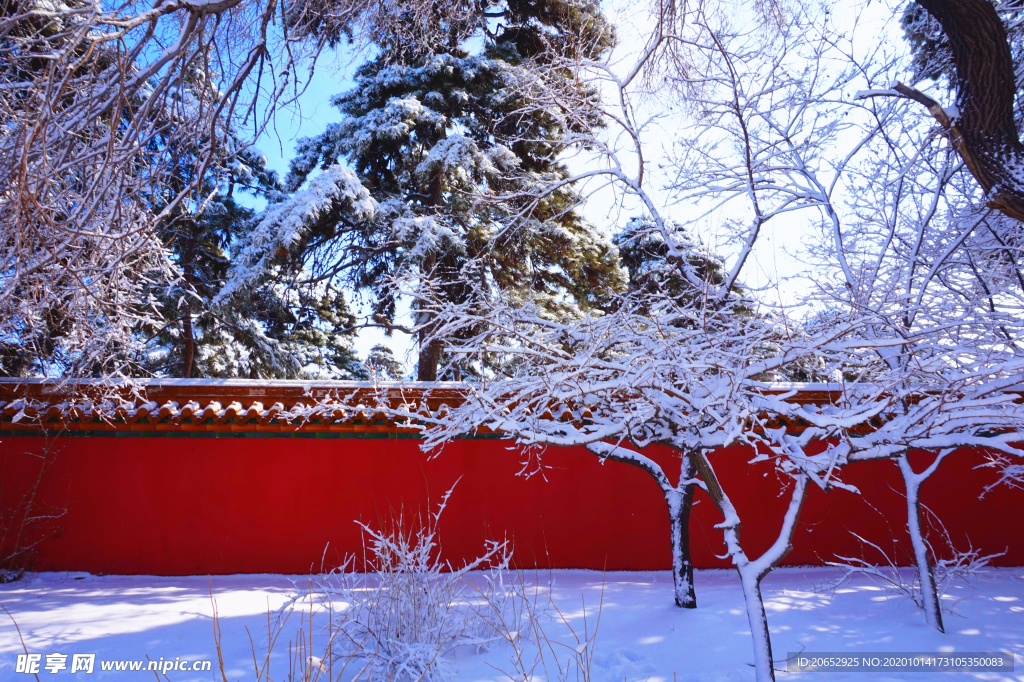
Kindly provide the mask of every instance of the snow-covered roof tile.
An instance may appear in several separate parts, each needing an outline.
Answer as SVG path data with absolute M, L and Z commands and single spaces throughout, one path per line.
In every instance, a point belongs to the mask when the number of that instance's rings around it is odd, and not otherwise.
M 443 381 L 433 384 L 392 382 L 386 383 L 183 379 L 137 381 L 132 383 L 89 380 L 75 382 L 37 379 L 0 379 L 0 421 L 17 430 L 128 431 L 338 432 L 345 433 L 415 432 L 395 413 L 416 414 L 427 419 L 442 418 L 463 401 L 465 385 Z M 841 391 L 834 385 L 786 385 L 770 389 L 780 394 L 794 392 L 787 402 L 827 404 Z M 558 419 L 574 423 L 594 418 L 587 406 L 560 404 L 545 412 L 545 417 L 557 412 Z

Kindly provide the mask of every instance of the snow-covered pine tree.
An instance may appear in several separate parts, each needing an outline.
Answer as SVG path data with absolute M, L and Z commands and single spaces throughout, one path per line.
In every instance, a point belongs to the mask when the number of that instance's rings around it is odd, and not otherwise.
M 394 356 L 392 350 L 387 346 L 383 344 L 378 344 L 372 347 L 365 363 L 369 371 L 378 377 L 383 380 L 402 380 L 404 373 L 403 367 Z
M 728 273 L 724 259 L 709 248 L 698 238 L 691 235 L 686 227 L 671 221 L 665 221 L 675 248 L 671 253 L 659 226 L 648 217 L 631 219 L 613 240 L 618 248 L 621 260 L 629 275 L 629 291 L 638 302 L 642 302 L 646 294 L 664 294 L 683 304 L 692 303 L 697 297 L 719 289 L 725 282 Z M 743 302 L 743 289 L 735 284 L 730 289 L 730 296 L 720 304 L 734 308 Z
M 151 324 L 142 330 L 148 341 L 142 367 L 155 375 L 180 377 L 365 379 L 367 375 L 353 348 L 355 320 L 342 291 L 324 282 L 304 287 L 291 287 L 286 284 L 297 273 L 284 262 L 266 270 L 249 288 L 235 296 L 231 306 L 215 310 L 210 303 L 220 290 L 231 267 L 231 251 L 254 228 L 255 211 L 236 199 L 236 191 L 271 198 L 280 193 L 280 181 L 258 152 L 242 147 L 229 162 L 208 172 L 202 184 L 204 200 L 200 205 L 183 203 L 161 227 L 161 236 L 182 276 L 173 285 L 153 292 L 163 314 L 161 325 Z M 181 185 L 187 185 L 193 161 L 179 165 Z
M 554 315 L 571 314 L 603 303 L 625 283 L 613 245 L 581 216 L 568 169 L 559 160 L 574 132 L 545 103 L 529 98 L 536 75 L 530 65 L 553 51 L 597 58 L 611 46 L 614 36 L 595 1 L 545 0 L 541 2 L 474 2 L 468 18 L 474 29 L 457 31 L 458 39 L 436 42 L 427 31 L 422 43 L 382 44 L 382 54 L 357 70 L 354 88 L 332 100 L 346 117 L 319 136 L 301 141 L 285 183 L 295 194 L 282 205 L 269 209 L 289 217 L 263 221 L 273 236 L 250 248 L 244 265 L 268 264 L 267 254 L 307 265 L 311 281 L 341 281 L 370 295 L 375 322 L 393 330 L 401 286 L 430 287 L 445 301 L 471 303 L 471 280 L 513 298 L 536 297 Z M 437 380 L 443 350 L 429 310 L 420 308 L 414 329 L 420 340 L 418 379 Z M 597 96 L 565 70 L 563 88 L 577 87 L 579 97 Z M 236 272 L 236 282 L 255 275 L 256 267 Z M 356 172 L 359 188 L 355 186 L 343 163 Z M 460 378 L 459 368 L 452 368 L 451 378 Z

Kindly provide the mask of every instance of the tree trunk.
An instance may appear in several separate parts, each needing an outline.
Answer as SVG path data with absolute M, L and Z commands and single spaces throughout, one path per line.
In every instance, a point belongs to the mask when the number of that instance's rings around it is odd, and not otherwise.
M 419 339 L 419 350 L 417 370 L 417 381 L 426 382 L 433 382 L 437 380 L 441 351 L 441 344 L 438 339 L 432 338 L 437 324 L 430 318 L 434 315 L 425 311 L 420 311 L 417 322 L 420 326 Z M 443 175 L 438 171 L 431 179 L 428 185 L 428 199 L 426 206 L 435 207 L 443 205 Z M 437 265 L 437 254 L 427 254 L 421 266 L 421 276 L 426 278 L 435 277 Z
M 195 253 L 197 236 L 194 223 L 190 222 L 187 227 L 186 241 L 184 253 L 183 273 L 186 287 L 185 304 L 182 319 L 182 336 L 183 342 L 181 378 L 191 378 L 194 364 L 195 341 L 193 325 L 191 301 L 195 277 Z
M 587 444 L 587 449 L 601 458 L 616 461 L 636 467 L 652 477 L 661 489 L 665 498 L 670 522 L 670 544 L 673 561 L 673 581 L 676 606 L 683 608 L 697 608 L 693 578 L 693 567 L 690 553 L 689 532 L 689 521 L 696 487 L 695 480 L 696 467 L 690 455 L 682 454 L 679 481 L 674 487 L 659 465 L 635 451 L 632 456 L 619 454 L 620 447 L 599 442 Z
M 906 454 L 897 460 L 905 482 L 908 519 L 908 529 L 911 539 L 921 591 L 922 605 L 926 618 L 926 622 L 940 632 L 944 632 L 940 601 L 935 582 L 933 567 L 923 535 L 919 494 L 921 484 L 925 478 L 913 472 Z
M 689 531 L 689 524 L 695 488 L 694 484 L 683 486 L 683 492 L 674 491 L 666 494 L 670 519 L 671 545 L 673 561 L 673 579 L 676 605 L 681 608 L 697 608 L 694 584 L 693 566 L 690 552 Z M 684 457 L 682 476 L 683 480 L 693 478 L 693 466 L 689 459 Z
M 919 4 L 940 23 L 952 49 L 955 68 L 956 103 L 959 113 L 950 120 L 940 109 L 933 109 L 933 113 L 947 129 L 953 144 L 974 177 L 986 193 L 988 206 L 1018 220 L 1024 220 L 1024 175 L 1018 171 L 1024 166 L 1024 146 L 1020 141 L 1014 124 L 1013 111 L 1016 84 L 1012 57 L 1005 27 L 990 0 L 916 0 Z
M 697 608 L 693 576 L 693 567 L 690 553 L 689 532 L 689 521 L 694 491 L 694 485 L 687 485 L 682 494 L 674 491 L 666 495 L 670 518 L 671 546 L 673 561 L 673 575 L 675 599 L 676 606 L 683 608 Z
M 775 682 L 772 648 L 766 613 L 760 588 L 761 579 L 751 565 L 742 568 L 738 567 L 740 576 L 748 620 L 751 632 L 754 655 L 755 678 L 757 682 Z
M 416 324 L 419 329 L 418 334 L 418 341 L 419 347 L 417 369 L 417 381 L 426 382 L 433 382 L 437 380 L 437 372 L 440 358 L 441 346 L 439 340 L 432 337 L 437 326 L 432 311 L 421 309 L 416 313 Z M 421 281 L 427 281 L 434 276 L 436 267 L 436 255 L 428 254 L 421 265 Z
M 440 343 L 436 339 L 427 341 L 428 332 L 420 332 L 421 343 L 418 358 L 417 377 L 417 381 L 426 382 L 433 382 L 437 380 L 437 376 L 441 349 Z
M 754 658 L 755 678 L 757 682 L 775 682 L 770 634 L 760 588 L 760 582 L 786 555 L 792 547 L 792 539 L 803 504 L 806 498 L 809 476 L 803 472 L 795 476 L 794 488 L 782 526 L 774 543 L 759 557 L 753 561 L 749 560 L 740 541 L 741 521 L 731 501 L 725 493 L 710 462 L 702 451 L 690 452 L 691 461 L 704 483 L 706 492 L 725 519 L 715 527 L 722 529 L 729 555 L 740 576 L 749 626 L 751 630 Z
M 181 373 L 181 378 L 191 378 L 194 358 L 194 351 L 195 343 L 190 304 L 186 302 L 182 321 L 183 341 L 183 349 Z

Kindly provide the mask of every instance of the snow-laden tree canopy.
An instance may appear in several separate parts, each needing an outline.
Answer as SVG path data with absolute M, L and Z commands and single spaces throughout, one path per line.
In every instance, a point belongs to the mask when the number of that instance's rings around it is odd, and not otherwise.
M 542 102 L 544 87 L 537 79 L 556 79 L 585 99 L 598 96 L 592 88 L 571 78 L 571 71 L 537 70 L 550 54 L 597 58 L 611 45 L 611 34 L 596 4 L 549 2 L 529 6 L 512 3 L 490 6 L 487 13 L 502 12 L 502 29 L 483 31 L 481 49 L 459 41 L 404 60 L 387 51 L 357 71 L 355 88 L 332 99 L 345 117 L 317 137 L 301 141 L 285 182 L 292 195 L 269 209 L 246 247 L 246 260 L 235 269 L 224 298 L 283 251 L 309 266 L 308 280 L 336 280 L 369 293 L 375 322 L 394 329 L 400 282 L 411 277 L 454 301 L 465 302 L 471 290 L 463 284 L 470 279 L 513 298 L 536 295 L 553 314 L 569 314 L 604 305 L 623 281 L 615 250 L 607 237 L 580 217 L 578 197 L 561 156 L 572 148 L 571 136 L 601 124 L 598 116 L 569 125 L 553 106 Z M 420 379 L 435 378 L 444 341 L 435 336 L 432 345 L 421 344 Z M 357 200 L 344 165 L 352 169 L 374 203 L 371 213 Z M 423 334 L 436 324 L 420 310 L 414 332 Z M 588 29 L 571 36 L 572 22 L 584 22 Z

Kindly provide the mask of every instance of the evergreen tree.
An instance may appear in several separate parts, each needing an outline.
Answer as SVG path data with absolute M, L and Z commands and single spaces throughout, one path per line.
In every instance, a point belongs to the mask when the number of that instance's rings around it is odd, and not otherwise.
M 48 278 L 48 286 L 67 293 L 42 299 L 25 285 L 13 289 L 31 315 L 6 315 L 0 345 L 0 374 L 14 376 L 77 374 L 192 377 L 361 378 L 368 376 L 352 349 L 354 319 L 340 290 L 323 284 L 298 292 L 279 284 L 296 273 L 288 262 L 267 270 L 255 287 L 228 309 L 214 311 L 209 303 L 223 285 L 239 243 L 254 227 L 255 213 L 236 198 L 239 192 L 274 200 L 282 190 L 279 178 L 224 120 L 201 128 L 203 135 L 189 137 L 181 132 L 212 95 L 206 70 L 195 65 L 183 71 L 177 96 L 162 106 L 147 100 L 147 89 L 115 110 L 116 119 L 97 117 L 100 136 L 132 127 L 149 129 L 139 150 L 119 171 L 125 180 L 120 199 L 126 208 L 111 218 L 95 217 L 107 239 L 93 240 L 105 246 L 121 243 L 124 250 L 115 261 L 124 261 L 150 245 L 153 251 L 132 269 L 134 278 L 118 274 L 124 265 L 111 265 L 102 271 L 111 282 L 84 274 L 110 256 L 95 254 L 87 232 L 75 239 L 80 252 Z M 94 291 L 97 284 L 115 291 L 116 315 L 93 312 L 82 318 L 83 301 L 104 296 Z M 20 82 L 49 67 L 49 60 L 22 59 L 12 65 Z M 99 44 L 89 69 L 105 69 L 117 56 Z M 110 335 L 113 340 L 90 341 L 82 330 L 83 324 L 96 336 Z M 59 38 L 63 19 L 42 31 Z M 70 171 L 64 185 L 75 189 L 82 182 Z M 136 222 L 133 232 L 131 216 L 142 213 L 153 223 Z M 45 219 L 59 225 L 68 215 L 49 215 Z M 139 234 L 139 238 L 113 238 L 114 233 Z M 85 61 L 86 44 L 76 47 Z M 18 31 L 41 28 L 18 24 Z M 83 295 L 67 295 L 79 288 Z
M 683 304 L 692 302 L 702 293 L 719 289 L 725 281 L 727 274 L 724 260 L 704 245 L 699 239 L 691 237 L 681 225 L 669 223 L 678 256 L 670 256 L 668 247 L 653 221 L 648 218 L 633 218 L 614 239 L 619 251 L 622 262 L 629 274 L 629 290 L 637 300 L 643 300 L 645 296 L 653 294 L 664 294 Z M 742 294 L 740 288 L 734 287 L 733 293 Z
M 205 199 L 200 206 L 183 203 L 162 229 L 162 237 L 182 276 L 172 287 L 154 293 L 164 317 L 163 326 L 144 329 L 150 343 L 142 366 L 152 374 L 175 377 L 364 379 L 368 376 L 352 347 L 355 321 L 342 291 L 324 282 L 298 289 L 286 283 L 296 275 L 294 264 L 279 262 L 267 270 L 227 307 L 215 309 L 210 303 L 222 287 L 232 264 L 230 254 L 255 226 L 255 211 L 236 200 L 235 191 L 273 198 L 281 190 L 277 175 L 267 169 L 263 157 L 243 149 L 225 167 L 209 173 L 203 184 Z M 191 159 L 180 168 L 192 169 Z
M 629 274 L 627 296 L 617 301 L 616 306 L 625 300 L 633 311 L 646 316 L 670 319 L 671 326 L 713 329 L 744 329 L 762 339 L 762 343 L 753 347 L 752 361 L 773 356 L 780 352 L 784 340 L 823 330 L 822 323 L 828 318 L 833 325 L 842 322 L 833 316 L 817 316 L 810 321 L 788 327 L 776 315 L 758 312 L 757 303 L 742 286 L 734 285 L 726 298 L 717 296 L 728 275 L 724 259 L 678 223 L 668 222 L 675 248 L 673 256 L 655 223 L 648 218 L 633 218 L 614 239 L 623 263 Z M 826 382 L 832 380 L 835 368 L 827 366 L 822 358 L 811 357 L 785 366 L 778 373 L 762 376 L 763 381 Z M 856 377 L 856 368 L 843 368 L 843 376 Z M 675 315 L 687 308 L 702 315 Z
M 372 347 L 365 363 L 370 372 L 375 374 L 380 378 L 384 380 L 401 380 L 404 374 L 403 367 L 397 360 L 388 346 L 382 344 L 378 344 Z
M 281 207 L 272 207 L 262 225 L 272 238 L 261 237 L 248 250 L 232 291 L 260 272 L 256 265 L 270 263 L 269 253 L 283 252 L 277 257 L 306 264 L 312 280 L 338 280 L 369 294 L 375 321 L 390 330 L 395 321 L 400 282 L 405 281 L 448 302 L 472 305 L 475 291 L 539 299 L 554 315 L 571 314 L 603 304 L 625 283 L 613 245 L 582 219 L 567 170 L 558 159 L 573 131 L 558 113 L 529 98 L 532 63 L 560 50 L 576 50 L 593 59 L 612 45 L 612 34 L 595 1 L 545 0 L 538 2 L 473 3 L 476 31 L 426 33 L 448 40 L 383 44 L 380 56 L 357 70 L 354 89 L 332 100 L 345 116 L 321 135 L 301 142 L 285 184 L 295 194 Z M 443 344 L 432 336 L 435 325 L 426 306 L 419 305 L 416 319 L 420 342 L 418 379 L 435 380 L 442 360 Z M 562 87 L 577 87 L 580 98 L 597 95 L 565 72 Z M 450 378 L 461 378 L 455 367 Z

